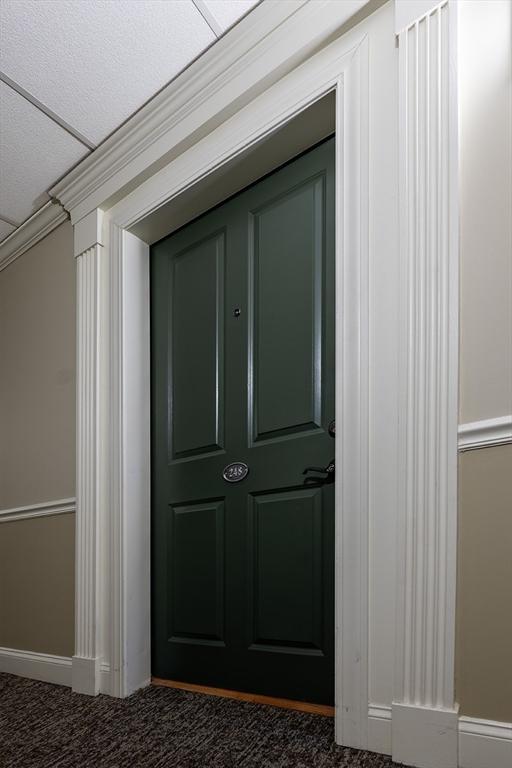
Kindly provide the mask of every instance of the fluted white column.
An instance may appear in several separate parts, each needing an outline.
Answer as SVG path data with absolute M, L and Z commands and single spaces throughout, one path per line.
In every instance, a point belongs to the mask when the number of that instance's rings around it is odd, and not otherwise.
M 99 569 L 101 496 L 100 491 L 101 445 L 100 422 L 100 359 L 101 329 L 100 302 L 102 245 L 97 234 L 101 227 L 100 212 L 95 211 L 91 220 L 75 224 L 75 252 L 77 264 L 77 388 L 76 459 L 77 481 L 75 595 L 75 653 L 73 658 L 72 675 L 73 691 L 93 695 L 99 693 L 100 677 L 100 577 Z
M 445 1 L 399 32 L 401 270 L 402 274 L 402 358 L 401 500 L 399 518 L 396 681 L 392 716 L 393 736 L 393 756 L 396 761 L 427 768 L 457 768 L 457 713 L 454 696 L 457 476 L 458 310 L 458 277 L 457 144 L 454 6 Z

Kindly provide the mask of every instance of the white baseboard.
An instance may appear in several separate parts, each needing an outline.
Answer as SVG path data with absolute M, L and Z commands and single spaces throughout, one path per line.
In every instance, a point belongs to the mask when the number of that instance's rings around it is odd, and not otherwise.
M 458 710 L 445 710 L 394 703 L 392 707 L 392 755 L 395 762 L 419 768 L 458 768 Z
M 7 648 L 0 648 L 0 672 L 7 673 L 42 681 L 71 687 L 71 675 L 72 665 L 71 658 Z
M 100 691 L 100 667 L 101 661 L 99 657 L 92 658 L 76 656 L 72 657 L 72 687 L 73 691 L 78 693 L 92 696 L 96 696 Z
M 370 704 L 368 714 L 368 749 L 373 752 L 389 755 L 392 755 L 391 730 L 391 707 L 379 705 Z
M 458 720 L 458 768 L 509 768 L 512 764 L 512 723 L 485 720 L 460 716 Z M 392 711 L 390 706 L 370 704 L 368 714 L 368 750 L 375 752 L 392 755 L 397 762 L 399 757 L 392 751 Z M 446 763 L 438 763 L 436 768 L 444 768 Z M 416 758 L 409 765 L 420 765 Z
M 464 717 L 459 717 L 459 768 L 507 768 L 512 765 L 512 723 L 507 723 Z
M 6 673 L 41 681 L 71 687 L 72 683 L 72 658 L 8 648 L 0 648 L 0 672 Z M 110 695 L 110 665 L 102 661 L 100 665 L 100 693 Z

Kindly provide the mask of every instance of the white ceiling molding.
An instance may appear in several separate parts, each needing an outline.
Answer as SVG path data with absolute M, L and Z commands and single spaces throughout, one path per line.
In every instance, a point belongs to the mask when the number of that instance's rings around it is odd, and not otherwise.
M 49 201 L 11 234 L 0 243 L 0 271 L 32 247 L 69 217 L 60 205 Z
M 190 146 L 202 137 L 197 131 L 214 121 L 219 112 L 229 110 L 229 105 L 254 99 L 263 79 L 260 71 L 266 71 L 266 84 L 279 79 L 309 55 L 366 4 L 368 0 L 347 0 L 342 4 L 321 0 L 314 3 L 297 0 L 292 3 L 262 3 L 237 25 L 235 34 L 228 33 L 224 36 L 91 154 L 49 191 L 51 195 L 59 200 L 70 213 L 74 223 L 95 208 L 104 206 L 112 196 L 128 190 L 152 163 L 161 163 L 166 154 Z M 290 31 L 286 41 L 279 40 L 279 66 L 275 65 L 276 53 L 267 54 L 274 49 L 279 28 L 286 20 Z

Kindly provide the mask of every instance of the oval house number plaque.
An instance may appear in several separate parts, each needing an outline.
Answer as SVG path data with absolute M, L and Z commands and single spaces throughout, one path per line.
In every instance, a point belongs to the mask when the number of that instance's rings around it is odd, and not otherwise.
M 233 462 L 225 467 L 223 471 L 223 479 L 228 482 L 233 483 L 242 481 L 248 474 L 249 469 L 246 463 L 240 462 Z

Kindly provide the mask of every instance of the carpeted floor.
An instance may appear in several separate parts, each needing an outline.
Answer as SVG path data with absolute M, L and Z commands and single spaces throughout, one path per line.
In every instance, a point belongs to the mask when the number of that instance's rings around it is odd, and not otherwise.
M 73 694 L 66 688 L 0 673 L 0 768 L 311 768 L 391 768 L 397 764 L 387 757 L 333 745 L 333 722 L 330 718 L 159 687 L 149 687 L 124 700 L 117 700 L 103 696 L 94 698 Z

